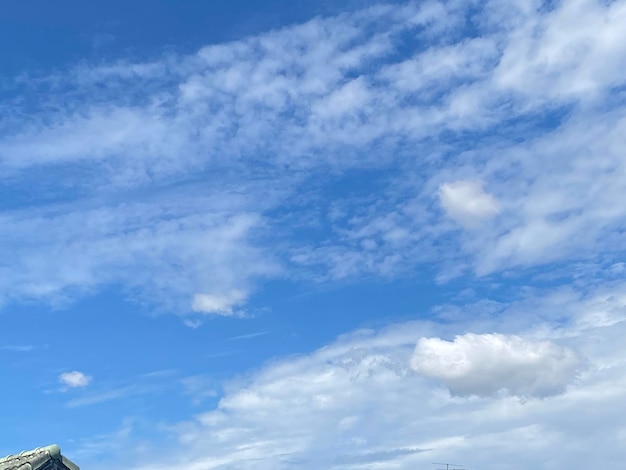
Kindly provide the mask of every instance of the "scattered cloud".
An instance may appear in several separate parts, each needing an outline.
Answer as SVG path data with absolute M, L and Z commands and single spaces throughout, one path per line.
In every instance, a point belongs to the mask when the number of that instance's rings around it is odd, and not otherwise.
M 447 215 L 466 227 L 474 227 L 491 218 L 498 214 L 500 210 L 497 200 L 490 194 L 485 192 L 481 183 L 476 181 L 456 181 L 442 184 L 439 189 L 439 196 L 440 202 Z
M 193 298 L 191 309 L 195 312 L 206 314 L 210 314 L 224 316 L 232 316 L 238 313 L 233 309 L 244 304 L 248 297 L 245 292 L 238 290 L 234 290 L 223 294 L 195 294 Z
M 109 286 L 121 286 L 126 296 L 154 309 L 182 315 L 242 317 L 251 296 L 268 277 L 327 282 L 369 276 L 392 278 L 435 266 L 443 280 L 474 272 L 477 276 L 474 303 L 442 305 L 432 313 L 440 322 L 412 322 L 349 334 L 309 354 L 274 360 L 226 385 L 218 398 L 214 382 L 202 374 L 175 381 L 205 413 L 166 428 L 174 437 L 172 451 L 156 465 L 147 451 L 133 468 L 390 468 L 416 468 L 437 460 L 461 460 L 471 468 L 486 468 L 501 460 L 502 469 L 610 466 L 623 454 L 626 432 L 618 410 L 625 408 L 626 366 L 621 348 L 626 331 L 626 288 L 616 280 L 623 272 L 626 222 L 626 100 L 626 2 L 465 2 L 453 0 L 383 4 L 207 47 L 188 55 L 171 54 L 148 62 L 88 63 L 44 77 L 23 77 L 7 87 L 0 120 L 0 192 L 13 197 L 0 199 L 0 305 L 33 300 L 61 305 Z M 66 403 L 78 407 L 147 393 L 160 387 L 146 379 L 99 388 Z M 91 377 L 74 370 L 58 377 L 65 388 L 87 388 Z M 119 449 L 132 437 L 132 419 L 113 435 Z M 552 287 L 565 278 L 564 285 L 549 291 L 524 285 L 541 277 Z M 524 286 L 501 287 L 503 271 Z M 564 450 L 561 461 L 554 462 L 553 449 Z M 217 358 L 239 351 L 203 356 Z M 197 328 L 195 317 L 184 323 Z
M 468 4 L 428 2 L 381 5 L 288 27 L 223 44 L 204 47 L 194 54 L 165 56 L 158 60 L 81 66 L 49 77 L 27 77 L 15 83 L 14 96 L 29 92 L 34 99 L 12 101 L 0 121 L 0 172 L 5 190 L 37 187 L 24 206 L 5 207 L 0 234 L 7 274 L 0 288 L 3 303 L 28 300 L 62 303 L 111 284 L 126 286 L 136 299 L 163 311 L 236 316 L 257 284 L 269 277 L 283 276 L 319 280 L 351 278 L 373 274 L 390 278 L 413 270 L 416 265 L 440 258 L 457 272 L 485 274 L 623 250 L 623 241 L 606 233 L 622 226 L 624 213 L 618 195 L 623 193 L 623 96 L 611 94 L 626 83 L 622 2 L 582 1 L 546 9 L 512 4 L 519 21 L 508 21 L 509 12 L 491 1 L 474 12 Z M 357 171 L 370 171 L 371 193 L 382 194 L 382 202 L 366 200 L 348 190 Z M 323 220 L 312 209 L 323 197 L 332 198 L 348 217 Z M 446 215 L 471 230 L 459 234 L 431 203 L 437 192 Z M 476 37 L 461 38 L 459 25 L 471 22 Z M 323 181 L 348 191 L 330 195 L 317 182 Z M 401 46 L 408 36 L 429 47 Z M 316 221 L 328 230 L 308 230 Z M 479 181 L 490 182 L 488 193 Z M 69 266 L 66 259 L 81 259 Z
M 69 388 L 83 388 L 89 385 L 92 380 L 92 377 L 87 375 L 82 372 L 78 371 L 73 371 L 62 373 L 59 377 L 59 381 L 64 385 Z
M 215 468 L 360 468 L 377 465 L 386 468 L 411 468 L 453 458 L 477 468 L 486 467 L 495 458 L 515 463 L 502 468 L 533 467 L 589 466 L 597 456 L 588 454 L 589 445 L 601 447 L 606 463 L 620 455 L 623 442 L 622 422 L 615 410 L 626 404 L 623 391 L 626 363 L 617 353 L 626 329 L 626 321 L 563 330 L 561 320 L 548 314 L 557 308 L 572 326 L 598 309 L 609 293 L 594 287 L 582 304 L 558 291 L 549 291 L 522 304 L 504 305 L 512 311 L 485 325 L 480 315 L 466 316 L 454 323 L 408 322 L 376 330 L 361 329 L 309 354 L 272 361 L 263 367 L 226 385 L 218 405 L 190 420 L 168 427 L 179 447 L 162 465 L 163 469 L 183 464 L 192 469 Z M 521 308 L 544 312 L 524 337 L 502 333 L 458 333 L 492 327 L 503 329 L 517 328 Z M 542 466 L 556 448 L 564 449 L 556 466 Z M 451 391 L 433 385 L 432 376 L 442 381 Z M 155 465 L 147 459 L 133 468 L 142 469 Z M 458 332 L 454 342 L 439 339 Z M 594 409 L 594 413 L 580 413 L 582 409 Z

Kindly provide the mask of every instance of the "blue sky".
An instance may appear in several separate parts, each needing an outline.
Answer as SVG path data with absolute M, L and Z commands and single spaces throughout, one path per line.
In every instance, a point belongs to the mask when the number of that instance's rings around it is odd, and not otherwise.
M 0 451 L 8 454 L 55 442 L 83 468 L 281 469 L 432 468 L 431 462 L 456 462 L 471 468 L 500 468 L 579 469 L 611 465 L 623 456 L 626 371 L 621 340 L 626 332 L 626 153 L 626 1 L 482 2 L 281 2 L 110 2 L 88 6 L 76 1 L 32 1 L 6 5 L 0 19 L 0 346 L 3 428 Z

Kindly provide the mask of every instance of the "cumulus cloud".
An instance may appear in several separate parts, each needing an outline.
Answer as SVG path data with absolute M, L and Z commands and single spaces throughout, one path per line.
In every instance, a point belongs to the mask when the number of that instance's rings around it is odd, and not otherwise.
M 480 181 L 458 181 L 442 184 L 439 189 L 439 198 L 442 206 L 447 215 L 463 225 L 469 227 L 477 226 L 482 222 L 497 215 L 500 211 L 498 202 L 493 196 L 485 191 Z
M 454 396 L 495 396 L 499 391 L 521 397 L 545 397 L 563 393 L 568 385 L 576 378 L 581 366 L 581 361 L 573 351 L 558 346 L 547 341 L 530 341 L 517 336 L 509 336 L 498 334 L 467 334 L 457 337 L 451 342 L 436 338 L 423 338 L 419 340 L 411 361 L 412 368 L 418 373 L 441 380 Z
M 540 321 L 534 326 L 545 335 L 567 341 L 571 350 L 538 336 L 530 340 L 501 333 L 458 336 L 455 343 L 437 339 L 454 331 L 479 328 L 483 320 L 467 317 L 453 325 L 418 322 L 401 323 L 378 330 L 362 330 L 347 335 L 311 353 L 272 361 L 250 373 L 224 385 L 219 403 L 189 420 L 167 427 L 167 433 L 174 433 L 168 456 L 156 468 L 241 468 L 274 469 L 416 468 L 427 467 L 433 461 L 456 460 L 474 468 L 487 468 L 494 457 L 513 464 L 502 468 L 589 468 L 598 456 L 588 453 L 590 446 L 603 449 L 601 459 L 607 462 L 623 453 L 623 420 L 615 410 L 626 406 L 625 388 L 626 366 L 621 349 L 626 321 L 563 334 L 557 322 Z M 594 310 L 593 302 L 581 307 L 579 303 L 565 299 L 555 304 L 559 292 L 552 292 L 523 307 L 549 311 L 555 306 L 574 323 L 578 317 Z M 448 394 L 422 373 L 414 371 L 416 344 L 433 353 L 429 371 L 447 384 L 458 379 L 463 393 L 474 392 L 471 397 Z M 590 363 L 572 384 L 579 361 L 572 352 L 582 350 Z M 155 468 L 151 453 L 147 451 L 143 458 L 133 458 L 135 469 Z M 500 319 L 500 328 L 515 327 L 520 312 Z M 195 392 L 212 393 L 216 384 L 200 381 Z M 557 447 L 561 449 L 559 462 L 552 466 L 543 465 Z M 526 399 L 496 392 L 498 387 L 505 387 Z M 605 294 L 598 290 L 592 297 L 604 298 Z M 94 468 L 105 468 L 97 461 Z M 132 436 L 126 446 L 132 448 Z M 592 408 L 594 413 L 580 412 Z
M 220 294 L 207 294 L 199 293 L 194 295 L 191 308 L 195 312 L 207 314 L 211 314 L 225 316 L 231 316 L 236 313 L 235 308 L 242 305 L 246 300 L 248 296 L 244 291 L 237 290 L 233 290 L 226 293 Z
M 87 375 L 82 372 L 78 371 L 73 371 L 62 373 L 59 377 L 59 381 L 64 385 L 69 388 L 83 388 L 89 385 L 92 380 L 92 377 Z

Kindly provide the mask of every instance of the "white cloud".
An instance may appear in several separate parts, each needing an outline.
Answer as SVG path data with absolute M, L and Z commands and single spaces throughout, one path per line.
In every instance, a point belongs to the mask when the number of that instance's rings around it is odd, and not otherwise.
M 502 215 L 494 226 L 474 234 L 474 238 L 467 239 L 465 249 L 474 254 L 477 271 L 483 274 L 505 269 L 530 266 L 558 261 L 595 258 L 600 252 L 612 257 L 626 246 L 616 234 L 623 229 L 625 212 L 623 205 L 619 203 L 620 196 L 626 189 L 624 178 L 626 171 L 623 148 L 626 123 L 624 111 L 620 109 L 603 115 L 576 114 L 555 131 L 532 140 L 528 145 L 523 147 L 509 146 L 500 151 L 501 160 L 490 161 L 481 176 L 493 182 L 501 199 Z M 477 166 L 486 161 L 483 154 L 473 162 Z
M 498 334 L 484 334 L 480 335 L 468 333 L 457 337 L 451 342 L 436 338 L 423 338 L 419 340 L 411 362 L 413 369 L 422 374 L 441 380 L 454 396 L 493 396 L 501 392 L 524 398 L 531 397 L 544 397 L 563 393 L 576 377 L 581 366 L 581 361 L 572 351 L 545 341 L 538 342 L 526 340 L 518 336 L 509 336 Z
M 24 208 L 12 205 L 19 197 L 4 202 L 0 226 L 0 293 L 4 302 L 29 299 L 63 302 L 108 284 L 125 286 L 127 292 L 166 311 L 237 315 L 262 278 L 279 275 L 329 280 L 374 273 L 385 277 L 413 271 L 416 263 L 436 261 L 481 274 L 577 259 L 597 259 L 602 283 L 625 248 L 626 118 L 621 90 L 626 82 L 625 1 L 578 0 L 539 10 L 537 2 L 488 2 L 483 10 L 469 2 L 388 5 L 307 23 L 149 63 L 115 63 L 54 76 L 8 92 L 18 97 L 1 110 L 0 173 L 3 191 L 29 188 Z M 626 445 L 622 416 L 626 372 L 621 345 L 626 334 L 624 288 L 614 287 L 581 293 L 566 288 L 541 299 L 531 296 L 508 305 L 488 300 L 436 312 L 457 326 L 406 323 L 381 332 L 359 332 L 304 356 L 274 361 L 229 386 L 217 407 L 172 428 L 178 445 L 158 468 L 415 468 L 440 459 L 460 460 L 471 468 L 488 468 L 497 459 L 504 468 L 588 468 L 612 465 Z M 141 392 L 130 386 L 111 388 L 69 403 L 69 407 L 93 404 Z M 352 196 L 353 169 L 370 171 L 374 197 Z M 315 220 L 323 208 L 320 180 L 338 189 L 322 195 L 333 200 L 333 220 Z M 398 57 L 399 43 L 410 37 L 420 44 L 411 57 Z M 458 38 L 458 25 L 469 21 L 479 38 Z M 436 192 L 448 217 L 473 230 L 460 231 L 431 202 Z M 212 385 L 195 379 L 189 382 L 194 394 L 213 391 Z M 290 256 L 294 269 L 280 269 L 282 256 Z M 439 378 L 454 396 L 432 385 Z M 582 357 L 590 362 L 577 380 Z M 567 277 L 577 276 L 575 266 L 568 264 Z M 554 463 L 553 450 L 559 448 L 561 460 Z
M 508 470 L 519 468 L 589 468 L 598 455 L 588 453 L 590 446 L 601 451 L 601 465 L 622 455 L 624 433 L 621 416 L 614 411 L 625 406 L 626 362 L 620 352 L 626 321 L 582 327 L 577 320 L 610 305 L 601 301 L 620 291 L 617 285 L 609 292 L 598 288 L 590 292 L 586 302 L 558 291 L 546 293 L 523 304 L 503 305 L 511 311 L 496 318 L 488 314 L 491 323 L 485 326 L 480 315 L 467 316 L 451 325 L 414 322 L 395 325 L 378 331 L 366 330 L 349 334 L 310 354 L 272 361 L 249 375 L 227 384 L 218 405 L 190 420 L 165 428 L 174 435 L 167 459 L 155 468 L 183 467 L 192 469 L 231 468 L 283 469 L 296 467 L 306 469 L 383 468 L 396 469 L 425 467 L 433 461 L 457 461 L 473 468 L 487 468 L 495 457 Z M 473 396 L 461 397 L 448 393 L 430 379 L 412 369 L 416 341 L 418 353 L 423 348 L 435 353 L 427 367 L 429 373 Z M 523 322 L 528 329 L 523 339 L 506 333 L 459 335 L 453 344 L 435 339 L 487 327 L 516 328 L 525 311 L 534 323 Z M 467 361 L 456 376 L 448 363 L 461 356 Z M 133 468 L 154 468 L 149 451 Z M 575 381 L 578 357 L 586 356 L 588 362 Z M 558 462 L 546 466 L 556 447 L 560 450 Z M 580 325 L 567 333 L 562 329 L 563 315 L 569 325 Z M 193 390 L 211 392 L 214 384 L 205 384 Z M 526 399 L 495 392 L 501 387 Z
M 454 181 L 456 182 L 445 183 L 440 186 L 439 191 L 440 202 L 447 215 L 463 225 L 469 227 L 479 225 L 484 221 L 493 217 L 499 213 L 499 206 L 497 200 L 490 194 L 484 191 L 482 183 L 475 181 Z
M 3 108 L 0 139 L 0 173 L 6 191 L 29 187 L 29 210 L 12 205 L 2 218 L 3 301 L 31 299 L 63 301 L 110 284 L 126 286 L 130 292 L 167 311 L 188 311 L 195 294 L 212 296 L 231 291 L 252 291 L 262 277 L 280 275 L 334 279 L 373 273 L 389 277 L 411 271 L 417 263 L 443 258 L 457 273 L 473 269 L 480 274 L 624 249 L 621 239 L 607 233 L 622 226 L 624 122 L 621 97 L 612 93 L 626 82 L 622 1 L 604 3 L 589 0 L 560 3 L 549 11 L 517 1 L 505 7 L 493 1 L 474 13 L 466 2 L 434 2 L 387 5 L 308 22 L 224 44 L 204 47 L 196 54 L 135 63 L 121 61 L 101 66 L 85 66 L 10 90 L 17 98 Z M 336 197 L 348 216 L 333 222 L 328 239 L 290 239 L 311 215 L 298 203 L 318 197 L 316 182 L 322 174 L 338 178 L 337 185 L 351 186 L 351 169 L 375 169 L 370 180 L 385 202 Z M 450 235 L 452 224 L 436 218 L 431 196 L 438 191 L 446 214 L 472 231 Z M 424 45 L 399 58 L 398 46 L 407 36 Z M 458 38 L 458 25 L 469 19 L 476 29 L 476 38 Z M 278 269 L 278 258 L 291 258 L 293 269 Z M 292 225 L 285 225 L 278 214 L 293 213 Z M 224 257 L 210 246 L 221 243 L 226 247 Z M 486 181 L 496 198 L 484 190 L 478 181 Z M 399 171 L 402 177 L 390 179 L 387 171 Z M 511 22 L 509 8 L 520 14 Z M 25 240 L 28 250 L 15 249 Z M 229 206 L 215 209 L 218 200 Z
M 66 386 L 70 388 L 82 388 L 87 386 L 92 381 L 92 377 L 85 374 L 79 371 L 72 371 L 63 373 L 59 377 L 59 381 Z
M 248 296 L 245 292 L 238 290 L 233 290 L 223 294 L 195 294 L 193 298 L 191 309 L 195 312 L 225 316 L 231 316 L 237 313 L 233 309 L 240 306 L 246 301 Z
M 605 87 L 616 85 L 623 80 L 626 63 L 626 34 L 623 25 L 626 20 L 626 6 L 623 1 L 602 2 L 595 0 L 580 0 L 571 2 L 563 2 L 547 14 L 539 15 L 532 11 L 525 15 L 525 20 L 510 38 L 494 77 L 496 83 L 500 86 L 512 89 L 525 94 L 531 101 L 547 97 L 559 99 L 596 99 Z M 496 8 L 507 8 L 503 4 Z
M 179 380 L 174 380 L 178 375 L 176 370 L 168 369 L 164 369 L 141 374 L 133 377 L 112 382 L 102 380 L 92 386 L 86 391 L 78 396 L 72 398 L 65 403 L 66 408 L 73 408 L 94 407 L 107 402 L 131 400 L 137 397 L 142 397 L 147 400 L 151 396 L 153 397 L 165 391 L 171 393 L 178 388 Z M 87 377 L 90 383 L 92 377 Z M 77 376 L 75 380 L 80 380 Z
M 262 231 L 263 221 L 256 213 L 245 211 L 245 204 L 225 193 L 207 198 L 193 198 L 177 195 L 169 203 L 133 202 L 88 209 L 65 207 L 67 212 L 58 213 L 50 210 L 20 212 L 4 215 L 0 235 L 8 240 L 0 249 L 7 265 L 22 266 L 9 277 L 10 268 L 3 268 L 7 274 L 0 283 L 2 298 L 5 302 L 26 298 L 62 303 L 81 293 L 89 292 L 111 282 L 119 282 L 133 296 L 162 310 L 184 314 L 190 312 L 194 292 L 211 288 L 231 292 L 242 290 L 253 278 L 273 275 L 279 271 L 278 263 L 261 252 L 252 239 Z M 224 197 L 225 202 L 215 200 Z M 240 296 L 238 302 L 246 300 Z

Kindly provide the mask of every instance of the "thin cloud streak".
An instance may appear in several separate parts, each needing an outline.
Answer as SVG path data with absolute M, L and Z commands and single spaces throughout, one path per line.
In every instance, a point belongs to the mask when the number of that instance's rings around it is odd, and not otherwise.
M 247 334 L 239 335 L 231 337 L 224 339 L 224 341 L 235 341 L 248 340 L 267 335 L 271 333 L 270 331 L 259 331 L 261 332 L 256 332 Z

